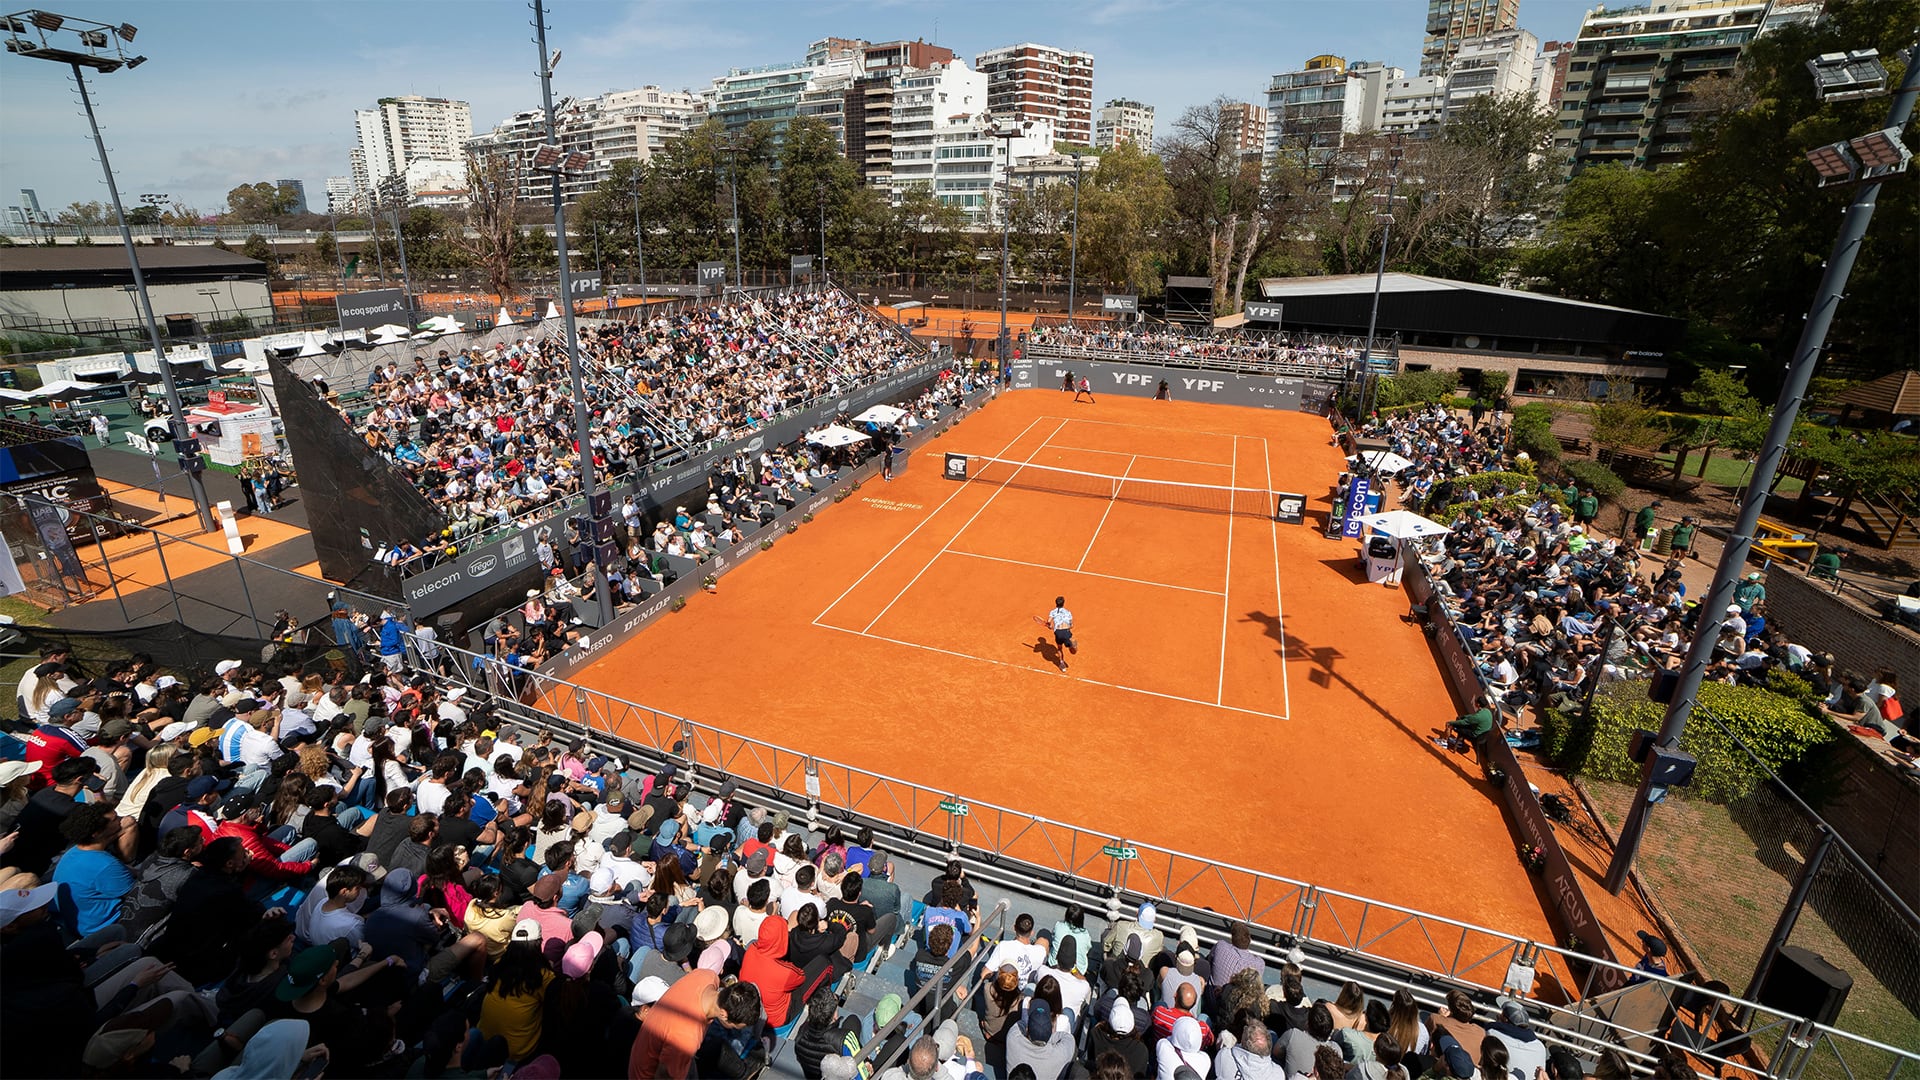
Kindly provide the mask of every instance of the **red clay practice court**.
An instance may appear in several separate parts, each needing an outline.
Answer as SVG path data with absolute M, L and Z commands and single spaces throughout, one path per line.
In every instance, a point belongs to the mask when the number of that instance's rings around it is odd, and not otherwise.
M 580 684 L 808 754 L 1137 841 L 1213 858 L 1546 941 L 1553 934 L 1479 766 L 1427 741 L 1457 711 L 1402 592 L 1364 583 L 1355 542 L 1326 540 L 1319 531 L 1342 460 L 1321 415 L 1106 396 L 1091 404 L 1054 389 L 1007 392 L 920 449 L 892 483 L 875 478 L 669 616 L 577 673 Z M 1079 651 L 1058 671 L 1051 632 L 1035 622 L 1060 594 L 1074 613 Z M 1308 495 L 1306 525 L 1274 522 L 1270 491 Z M 996 459 L 960 483 L 941 474 L 946 452 Z M 1235 498 L 1173 485 L 1252 489 Z

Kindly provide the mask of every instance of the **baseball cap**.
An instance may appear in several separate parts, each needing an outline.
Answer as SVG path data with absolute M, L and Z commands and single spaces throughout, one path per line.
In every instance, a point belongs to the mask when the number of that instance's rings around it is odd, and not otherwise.
M 1519 1027 L 1530 1027 L 1531 1019 L 1523 1003 L 1518 999 L 1508 996 L 1502 996 L 1495 999 L 1495 1004 L 1499 1009 L 1503 1022 Z
M 0 788 L 22 777 L 37 771 L 36 764 L 22 761 L 5 761 L 0 763 Z
M 519 942 L 524 941 L 539 942 L 542 936 L 540 923 L 533 919 L 521 919 L 515 923 L 511 936 L 511 941 Z
M 171 688 L 180 684 L 179 680 L 175 677 L 170 675 L 165 675 L 156 679 L 154 684 L 156 688 L 162 690 Z
M 225 792 L 233 788 L 233 781 L 214 776 L 199 776 L 190 780 L 187 786 L 187 798 L 192 799 L 199 799 L 212 792 Z
M 602 948 L 604 939 L 598 931 L 589 931 L 563 953 L 561 964 L 562 974 L 569 978 L 582 978 L 591 970 Z
M 339 962 L 337 954 L 331 945 L 316 945 L 295 954 L 289 964 L 287 977 L 276 990 L 275 995 L 280 1001 L 293 1001 L 314 989 L 322 978 Z
M 1661 937 L 1644 930 L 1639 930 L 1637 935 L 1642 944 L 1650 955 L 1657 957 L 1664 957 L 1668 951 L 1668 945 Z
M 214 667 L 215 674 L 223 677 L 229 673 L 241 667 L 241 662 L 237 660 L 228 659 L 217 662 Z
M 1051 1039 L 1053 1031 L 1053 1023 L 1051 1006 L 1045 998 L 1035 997 L 1029 1004 L 1024 1026 L 1027 1037 L 1032 1041 L 1044 1043 Z
M 528 889 L 529 894 L 537 900 L 548 902 L 557 901 L 565 883 L 565 875 L 558 873 L 550 873 L 536 880 Z
M 1143 902 L 1138 911 L 1137 921 L 1140 927 L 1145 930 L 1150 930 L 1154 928 L 1156 917 L 1156 909 L 1154 905 L 1148 902 Z
M 222 818 L 231 819 L 237 817 L 259 806 L 261 802 L 257 794 L 251 791 L 234 791 L 225 796 L 217 806 Z
M 668 988 L 668 984 L 658 976 L 650 975 L 640 980 L 634 987 L 630 1000 L 633 1006 L 651 1005 L 659 1001 Z
M 1132 1007 L 1124 1000 L 1116 999 L 1113 1003 L 1108 1015 L 1108 1024 L 1115 1034 L 1124 1035 L 1130 1034 L 1135 1028 L 1135 1018 Z
M 264 703 L 253 697 L 244 697 L 232 703 L 230 707 L 237 714 L 242 714 L 257 711 L 264 707 Z
M 131 721 L 123 717 L 116 717 L 103 722 L 100 731 L 101 736 L 105 738 L 120 738 L 130 735 L 133 729 Z
M 159 738 L 163 741 L 171 741 L 194 730 L 197 725 L 183 720 L 169 723 L 159 731 Z
M 36 887 L 8 890 L 0 894 L 0 928 L 10 925 L 16 918 L 39 909 L 55 900 L 60 886 L 56 883 L 48 883 Z
M 55 719 L 67 716 L 78 710 L 80 703 L 77 699 L 66 697 L 55 701 L 48 708 L 49 717 Z

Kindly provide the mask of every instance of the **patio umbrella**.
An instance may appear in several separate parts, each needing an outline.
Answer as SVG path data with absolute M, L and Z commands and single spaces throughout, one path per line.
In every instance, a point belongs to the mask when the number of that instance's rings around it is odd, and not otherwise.
M 1378 450 L 1366 452 L 1357 456 L 1357 462 L 1364 462 L 1366 467 L 1381 475 L 1389 476 L 1397 474 L 1411 468 L 1415 464 L 1411 460 L 1390 451 Z
M 808 435 L 805 440 L 811 444 L 832 448 L 848 446 L 868 439 L 867 435 L 839 425 L 830 425 L 820 430 Z
M 854 422 L 862 423 L 871 422 L 887 425 L 896 425 L 909 415 L 907 411 L 886 404 L 876 404 L 853 418 Z
M 101 391 L 100 385 L 70 380 L 60 380 L 44 385 L 30 394 L 34 400 L 68 400 Z
M 1360 523 L 1378 534 L 1398 539 L 1414 540 L 1449 534 L 1451 529 L 1414 512 L 1401 509 L 1361 517 Z
M 221 365 L 224 370 L 246 373 L 256 373 L 268 371 L 269 366 L 266 361 L 248 358 L 240 358 Z

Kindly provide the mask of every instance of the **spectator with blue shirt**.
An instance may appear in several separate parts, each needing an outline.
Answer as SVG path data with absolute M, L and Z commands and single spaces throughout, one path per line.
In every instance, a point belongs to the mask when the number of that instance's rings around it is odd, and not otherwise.
M 123 831 L 121 819 L 101 804 L 78 804 L 60 825 L 61 835 L 73 845 L 56 863 L 51 881 L 61 885 L 61 911 L 71 919 L 74 932 L 83 939 L 111 926 L 119 919 L 122 901 L 135 888 L 136 880 L 130 869 L 112 849 Z

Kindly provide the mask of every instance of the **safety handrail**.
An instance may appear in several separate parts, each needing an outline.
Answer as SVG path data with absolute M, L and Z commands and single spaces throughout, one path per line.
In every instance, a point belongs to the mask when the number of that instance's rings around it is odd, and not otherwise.
M 899 1054 L 910 1051 L 913 1041 L 931 1026 L 936 1027 L 942 1021 L 943 1009 L 936 1007 L 921 1013 L 920 1007 L 932 993 L 951 995 L 954 989 L 947 986 L 947 977 L 963 960 L 970 966 L 977 963 L 977 952 L 990 924 L 1004 933 L 1006 916 L 1010 909 L 1010 899 L 1002 897 L 962 943 L 956 941 L 949 956 L 936 972 L 902 1007 L 899 1013 L 876 1031 L 851 1058 L 856 1072 L 883 1049 L 896 1031 L 912 1022 L 912 1029 L 900 1042 L 895 1054 L 873 1064 L 874 1072 L 884 1071 L 897 1061 Z M 963 994 L 954 999 L 956 1006 L 965 1006 L 985 983 L 984 969 L 969 973 L 973 980 Z

